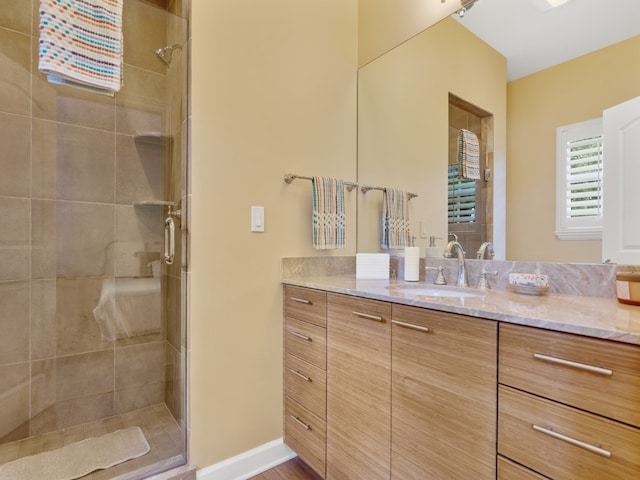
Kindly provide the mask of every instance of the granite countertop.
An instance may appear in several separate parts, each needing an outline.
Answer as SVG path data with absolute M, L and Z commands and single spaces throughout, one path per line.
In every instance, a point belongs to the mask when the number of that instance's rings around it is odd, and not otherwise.
M 368 280 L 356 279 L 355 275 L 343 274 L 324 276 L 304 275 L 284 276 L 282 282 L 287 284 L 409 305 L 493 320 L 583 335 L 626 343 L 640 345 L 640 307 L 621 304 L 614 298 L 608 298 L 550 293 L 539 296 L 525 295 L 506 290 L 495 289 L 484 291 L 469 288 L 480 296 L 462 298 L 421 296 L 399 291 L 398 288 L 421 285 L 427 289 L 435 286 L 430 282 L 406 282 L 398 280 Z

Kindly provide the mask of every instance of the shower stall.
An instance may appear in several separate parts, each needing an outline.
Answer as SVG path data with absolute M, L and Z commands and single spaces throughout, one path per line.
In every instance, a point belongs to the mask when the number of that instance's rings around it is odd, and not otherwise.
M 123 0 L 123 87 L 112 97 L 52 83 L 38 70 L 39 0 L 4 0 L 0 9 L 0 337 L 0 470 L 18 460 L 132 427 L 139 427 L 149 448 L 145 454 L 78 477 L 93 480 L 114 478 L 139 479 L 186 464 L 186 378 L 187 166 L 188 49 L 190 0 Z

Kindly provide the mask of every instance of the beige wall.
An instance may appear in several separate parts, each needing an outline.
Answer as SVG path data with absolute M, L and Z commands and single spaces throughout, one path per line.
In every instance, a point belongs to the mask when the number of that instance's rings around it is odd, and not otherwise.
M 506 145 L 506 59 L 469 32 L 452 19 L 446 19 L 362 68 L 359 74 L 359 126 L 358 178 L 361 183 L 399 188 L 419 194 L 410 203 L 411 232 L 418 237 L 420 220 L 427 223 L 427 236 L 447 237 L 447 169 L 449 145 L 448 122 L 449 92 L 493 114 L 494 118 L 494 178 L 503 177 Z M 382 195 L 374 191 L 363 196 L 358 211 L 358 251 L 378 251 L 380 243 L 380 216 Z M 496 191 L 496 229 L 503 231 L 504 199 L 500 191 Z M 498 252 L 503 251 L 503 235 L 499 234 L 493 236 Z M 426 239 L 418 238 L 417 245 L 426 247 Z
M 556 127 L 600 117 L 603 110 L 640 94 L 640 64 L 637 60 L 640 49 L 640 35 L 631 39 L 560 65 L 512 82 L 508 86 L 508 111 L 507 226 L 507 258 L 515 260 L 528 260 L 601 263 L 601 241 L 559 241 L 555 235 L 555 191 Z
M 454 12 L 460 7 L 459 0 L 449 0 L 444 2 L 419 0 L 358 0 L 358 63 L 361 67 Z
M 283 181 L 283 173 L 294 172 L 303 175 L 323 175 L 356 180 L 356 160 L 357 0 L 215 0 L 193 0 L 191 155 L 192 159 L 190 345 L 190 393 L 191 463 L 204 467 L 281 437 L 282 408 L 281 352 L 282 348 L 280 258 L 284 256 L 355 255 L 355 194 L 347 199 L 347 247 L 342 250 L 318 252 L 311 247 L 311 182 L 301 179 L 288 186 Z M 265 207 L 266 233 L 250 233 L 250 208 L 253 204 Z

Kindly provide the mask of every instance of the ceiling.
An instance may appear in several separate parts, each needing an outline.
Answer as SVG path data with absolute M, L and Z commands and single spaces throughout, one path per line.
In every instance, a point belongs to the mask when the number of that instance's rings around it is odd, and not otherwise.
M 640 0 L 571 0 L 559 7 L 543 10 L 546 0 L 477 0 L 461 19 L 455 14 L 454 18 L 507 58 L 507 79 L 511 81 L 640 34 Z M 629 61 L 640 61 L 640 57 Z

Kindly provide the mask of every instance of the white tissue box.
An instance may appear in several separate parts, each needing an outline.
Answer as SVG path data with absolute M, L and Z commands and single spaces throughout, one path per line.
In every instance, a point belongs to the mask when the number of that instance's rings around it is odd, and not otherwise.
M 388 279 L 390 275 L 390 254 L 365 253 L 356 254 L 356 279 Z

